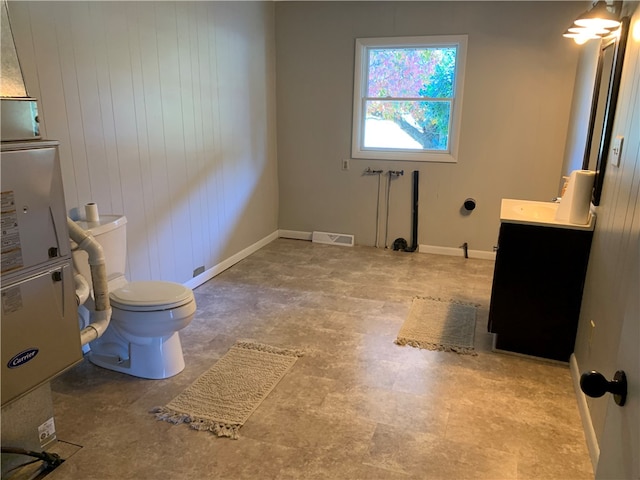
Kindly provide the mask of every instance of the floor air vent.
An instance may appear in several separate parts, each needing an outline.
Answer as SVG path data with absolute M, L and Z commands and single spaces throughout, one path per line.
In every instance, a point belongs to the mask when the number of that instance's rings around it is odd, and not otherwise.
M 346 246 L 350 247 L 354 246 L 354 235 L 333 233 L 321 232 L 314 231 L 312 234 L 312 242 L 316 243 Z

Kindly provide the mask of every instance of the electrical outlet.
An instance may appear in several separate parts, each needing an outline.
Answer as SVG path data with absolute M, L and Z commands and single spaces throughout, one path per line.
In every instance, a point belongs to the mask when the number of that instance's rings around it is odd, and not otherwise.
M 612 152 L 611 159 L 611 164 L 614 166 L 619 167 L 621 154 L 622 153 L 622 149 L 624 138 L 623 136 L 616 136 L 612 143 L 611 154 Z
M 346 171 L 349 170 L 349 159 L 342 159 L 342 170 Z

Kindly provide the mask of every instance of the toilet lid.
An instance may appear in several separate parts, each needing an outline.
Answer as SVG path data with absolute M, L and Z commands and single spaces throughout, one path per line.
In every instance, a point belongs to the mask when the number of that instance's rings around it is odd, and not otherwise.
M 114 290 L 110 293 L 110 300 L 112 305 L 123 310 L 138 311 L 145 311 L 164 310 L 176 308 L 192 301 L 194 299 L 192 290 L 178 283 L 159 281 L 141 281 L 129 283 L 122 287 Z

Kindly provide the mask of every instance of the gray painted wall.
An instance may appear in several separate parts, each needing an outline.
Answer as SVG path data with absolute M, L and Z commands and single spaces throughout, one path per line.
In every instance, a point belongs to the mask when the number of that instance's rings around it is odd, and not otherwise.
M 364 168 L 404 169 L 405 175 L 392 183 L 389 231 L 390 241 L 400 236 L 410 240 L 411 170 L 421 171 L 419 244 L 455 248 L 468 241 L 470 249 L 491 251 L 498 237 L 500 200 L 504 197 L 548 201 L 558 194 L 578 53 L 577 45 L 560 36 L 585 6 L 582 2 L 280 2 L 276 4 L 278 152 L 280 193 L 280 228 L 297 231 L 325 231 L 355 234 L 356 244 L 374 245 L 377 178 L 362 175 Z M 350 157 L 354 55 L 354 39 L 359 37 L 431 35 L 441 34 L 469 34 L 459 162 L 455 164 L 350 160 L 350 171 L 341 171 L 341 159 Z M 467 196 L 476 198 L 478 207 L 470 216 L 461 215 L 460 209 Z
M 59 140 L 67 209 L 82 208 L 88 202 L 97 202 L 101 213 L 125 214 L 128 219 L 128 275 L 131 280 L 168 280 L 182 283 L 191 279 L 195 269 L 204 265 L 205 271 L 277 231 L 278 197 L 275 122 L 275 33 L 274 4 L 267 2 L 9 2 L 9 10 L 18 53 L 30 95 L 38 97 L 42 131 L 46 138 Z

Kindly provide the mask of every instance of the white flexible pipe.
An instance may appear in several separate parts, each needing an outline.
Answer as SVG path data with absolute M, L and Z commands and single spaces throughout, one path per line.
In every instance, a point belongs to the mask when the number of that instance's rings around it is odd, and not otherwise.
M 80 332 L 81 345 L 85 345 L 90 342 L 102 336 L 109 324 L 111 316 L 111 307 L 107 310 L 99 311 L 90 311 L 91 313 L 92 322 Z
M 80 274 L 76 272 L 74 275 L 75 288 L 77 305 L 81 305 L 85 303 L 88 298 L 90 294 L 90 287 L 86 279 Z
M 80 332 L 81 344 L 84 345 L 100 337 L 104 332 L 109 324 L 111 316 L 111 309 L 109 299 L 105 260 L 101 245 L 94 239 L 92 235 L 81 228 L 71 219 L 67 217 L 67 222 L 70 238 L 77 243 L 79 248 L 87 252 L 90 269 L 93 288 L 95 307 L 95 311 L 91 312 L 92 322 Z

